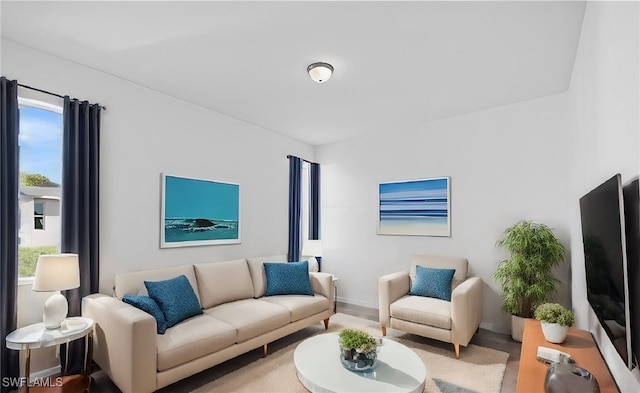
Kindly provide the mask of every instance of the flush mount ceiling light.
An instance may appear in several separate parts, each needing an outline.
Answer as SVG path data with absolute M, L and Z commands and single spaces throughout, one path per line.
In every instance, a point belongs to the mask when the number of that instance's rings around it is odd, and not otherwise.
M 312 80 L 318 83 L 323 83 L 329 80 L 334 70 L 333 66 L 330 64 L 322 62 L 317 62 L 310 65 L 306 68 Z

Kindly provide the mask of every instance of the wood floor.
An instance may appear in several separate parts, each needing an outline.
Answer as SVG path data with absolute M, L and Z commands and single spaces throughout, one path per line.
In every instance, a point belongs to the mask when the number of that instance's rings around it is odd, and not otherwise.
M 515 392 L 518 372 L 521 344 L 512 340 L 510 336 L 496 333 L 480 328 L 473 338 L 471 343 L 484 347 L 491 348 L 505 352 L 509 354 L 506 370 L 502 386 L 501 393 L 510 393 Z M 262 347 L 234 358 L 158 391 L 160 393 L 186 393 L 191 391 L 211 380 L 243 367 L 252 362 L 262 357 Z M 92 393 L 119 393 L 119 390 L 101 370 L 92 373 L 93 381 L 90 391 Z M 371 320 L 378 321 L 378 314 L 377 309 L 366 308 L 342 303 L 337 303 L 337 312 L 348 314 Z M 308 328 L 290 335 L 269 345 L 274 350 L 285 347 L 304 338 L 310 334 L 308 330 L 313 328 Z M 453 350 L 453 345 L 434 340 L 429 345 L 436 346 Z

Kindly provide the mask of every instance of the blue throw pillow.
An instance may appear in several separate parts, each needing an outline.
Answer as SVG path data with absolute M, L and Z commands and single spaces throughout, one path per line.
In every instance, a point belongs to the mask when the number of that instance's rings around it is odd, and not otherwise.
M 162 311 L 159 307 L 157 303 L 151 298 L 147 296 L 141 295 L 128 295 L 128 294 L 123 297 L 123 301 L 141 310 L 146 312 L 151 315 L 156 319 L 157 325 L 157 334 L 164 334 L 167 328 L 167 323 L 164 315 Z
M 162 311 L 166 319 L 167 327 L 171 327 L 183 320 L 193 316 L 203 313 L 202 308 L 185 274 L 172 279 L 161 281 L 143 281 L 146 287 L 150 297 L 156 302 Z
M 314 294 L 309 277 L 308 264 L 307 260 L 302 262 L 276 263 L 265 262 L 264 265 L 266 276 L 266 289 L 265 296 L 282 295 L 292 295 L 290 294 L 314 296 Z
M 451 301 L 451 287 L 455 269 L 444 269 L 430 268 L 416 265 L 416 272 L 410 293 L 412 295 L 431 297 L 449 301 Z

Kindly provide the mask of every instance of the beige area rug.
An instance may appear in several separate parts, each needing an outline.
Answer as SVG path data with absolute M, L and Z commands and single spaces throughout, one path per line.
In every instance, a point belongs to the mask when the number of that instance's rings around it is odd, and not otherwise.
M 387 337 L 401 343 L 414 350 L 425 363 L 427 370 L 427 379 L 424 392 L 431 393 L 463 393 L 476 392 L 499 393 L 508 357 L 507 353 L 471 344 L 461 349 L 460 359 L 456 360 L 452 345 L 448 348 L 449 344 L 442 348 L 427 344 L 428 339 L 389 329 Z M 254 393 L 258 392 L 303 393 L 307 391 L 298 379 L 293 361 L 293 353 L 300 340 L 282 348 L 241 368 L 220 377 L 194 390 L 193 393 L 220 392 L 239 392 Z M 372 321 L 340 313 L 331 317 L 329 330 L 319 329 L 316 334 L 335 332 L 347 327 L 365 330 L 375 336 L 381 336 L 378 322 Z

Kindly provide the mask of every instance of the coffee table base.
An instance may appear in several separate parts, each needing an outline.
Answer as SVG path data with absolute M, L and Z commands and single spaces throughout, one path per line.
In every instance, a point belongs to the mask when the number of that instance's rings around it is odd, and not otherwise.
M 423 392 L 427 373 L 423 362 L 414 351 L 399 343 L 388 339 L 383 339 L 383 344 L 379 346 L 377 361 L 372 369 L 364 372 L 349 371 L 342 366 L 339 355 L 338 335 L 334 333 L 316 335 L 300 343 L 294 353 L 294 362 L 299 380 L 308 390 L 315 393 L 344 392 L 390 392 L 414 393 Z

